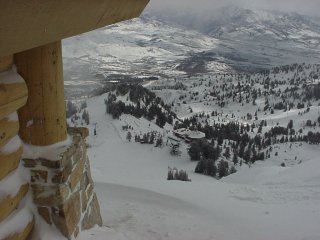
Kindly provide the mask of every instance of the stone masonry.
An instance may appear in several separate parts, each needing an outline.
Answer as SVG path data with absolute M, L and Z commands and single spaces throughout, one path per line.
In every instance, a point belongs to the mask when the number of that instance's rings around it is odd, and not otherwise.
M 100 209 L 96 194 L 95 195 L 93 181 L 91 177 L 89 161 L 87 156 L 86 145 L 84 140 L 88 135 L 88 130 L 84 128 L 72 128 L 68 130 L 72 138 L 72 145 L 62 154 L 58 160 L 52 160 L 40 158 L 38 159 L 23 159 L 25 167 L 29 168 L 31 172 L 31 187 L 33 194 L 33 199 L 34 203 L 37 207 L 39 215 L 50 225 L 55 225 L 65 237 L 69 238 L 76 237 L 80 231 L 89 229 L 96 225 L 102 226 L 102 221 L 100 213 Z

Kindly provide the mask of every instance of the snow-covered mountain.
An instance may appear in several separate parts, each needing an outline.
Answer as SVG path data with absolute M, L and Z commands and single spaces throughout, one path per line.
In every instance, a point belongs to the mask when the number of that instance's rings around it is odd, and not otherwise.
M 152 76 L 163 77 L 209 72 L 255 71 L 281 65 L 304 62 L 317 63 L 320 59 L 320 20 L 296 14 L 291 14 L 243 9 L 234 7 L 226 7 L 214 13 L 198 18 L 181 16 L 174 18 L 167 15 L 160 15 L 148 13 L 137 19 L 108 27 L 86 34 L 65 40 L 64 44 L 65 68 L 67 85 L 86 85 L 94 88 L 100 81 L 104 82 L 107 77 L 112 80 L 120 75 L 126 75 L 138 77 L 148 77 Z

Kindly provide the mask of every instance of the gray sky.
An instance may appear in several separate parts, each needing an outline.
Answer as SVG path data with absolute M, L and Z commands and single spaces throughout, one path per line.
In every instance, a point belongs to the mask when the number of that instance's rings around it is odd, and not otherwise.
M 290 12 L 296 12 L 309 15 L 320 16 L 320 0 L 151 0 L 148 8 L 154 10 L 160 10 L 164 8 L 168 8 L 172 9 L 174 8 L 182 10 L 194 10 L 198 11 L 218 8 L 227 5 L 235 4 L 241 7 L 257 9 L 267 9 L 283 11 Z

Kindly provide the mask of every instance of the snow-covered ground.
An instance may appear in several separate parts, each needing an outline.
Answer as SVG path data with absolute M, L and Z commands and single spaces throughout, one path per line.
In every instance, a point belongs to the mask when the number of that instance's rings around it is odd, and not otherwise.
M 276 157 L 273 150 L 270 160 L 255 163 L 250 169 L 245 165 L 235 174 L 219 180 L 194 173 L 195 163 L 190 161 L 185 150 L 179 157 L 170 156 L 169 147 L 157 148 L 151 145 L 144 145 L 127 141 L 125 132 L 121 129 L 121 125 L 133 120 L 123 114 L 121 121 L 113 120 L 111 116 L 105 114 L 104 96 L 87 100 L 91 123 L 89 127 L 91 134 L 96 123 L 98 136 L 90 135 L 87 141 L 89 145 L 88 154 L 91 161 L 91 168 L 93 177 L 96 183 L 96 189 L 99 199 L 105 226 L 81 233 L 80 239 L 114 239 L 118 240 L 131 239 L 151 240 L 156 239 L 172 239 L 176 240 L 185 239 L 214 239 L 223 240 L 236 239 L 240 240 L 244 239 L 267 240 L 271 239 L 288 240 L 315 240 L 320 239 L 320 202 L 319 145 L 293 144 L 290 148 L 290 143 L 284 144 L 278 149 L 274 147 L 280 153 Z M 168 166 L 186 170 L 192 182 L 166 181 Z M 146 122 L 135 119 L 139 126 L 146 124 L 145 128 L 149 127 Z M 287 161 L 287 167 L 279 167 L 283 161 Z M 157 128 L 151 124 L 150 128 Z

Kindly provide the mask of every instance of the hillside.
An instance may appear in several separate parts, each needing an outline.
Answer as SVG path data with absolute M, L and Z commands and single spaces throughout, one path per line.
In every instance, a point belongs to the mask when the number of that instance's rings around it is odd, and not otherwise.
M 105 101 L 108 97 L 109 92 L 101 96 L 88 99 L 85 109 L 89 112 L 91 122 L 87 126 L 90 130 L 88 153 L 104 220 L 104 228 L 84 232 L 79 239 L 104 239 L 106 234 L 114 239 L 135 239 L 150 240 L 162 238 L 167 239 L 208 239 L 217 238 L 222 240 L 233 239 L 256 239 L 260 240 L 275 239 L 293 240 L 304 239 L 316 240 L 319 236 L 318 228 L 319 197 L 317 187 L 319 183 L 318 170 L 318 146 L 301 142 L 273 144 L 272 158 L 263 161 L 258 161 L 250 167 L 246 164 L 237 167 L 238 172 L 220 180 L 195 173 L 196 162 L 190 161 L 187 150 L 188 145 L 182 142 L 180 156 L 170 155 L 170 146 L 154 147 L 155 144 L 141 144 L 127 138 L 128 131 L 139 134 L 146 132 L 156 132 L 164 136 L 173 129 L 168 124 L 165 131 L 153 122 L 143 118 L 137 118 L 128 114 L 123 114 L 117 119 L 106 113 Z M 168 166 L 186 170 L 192 182 L 167 181 L 167 174 Z M 120 95 L 116 98 L 125 102 L 127 98 Z M 286 162 L 286 167 L 281 167 L 282 162 Z M 97 135 L 92 134 L 96 128 Z M 123 126 L 131 126 L 125 130 Z M 126 105 L 134 104 L 128 101 Z M 253 103 L 245 104 L 249 107 Z M 75 103 L 80 106 L 81 102 Z

